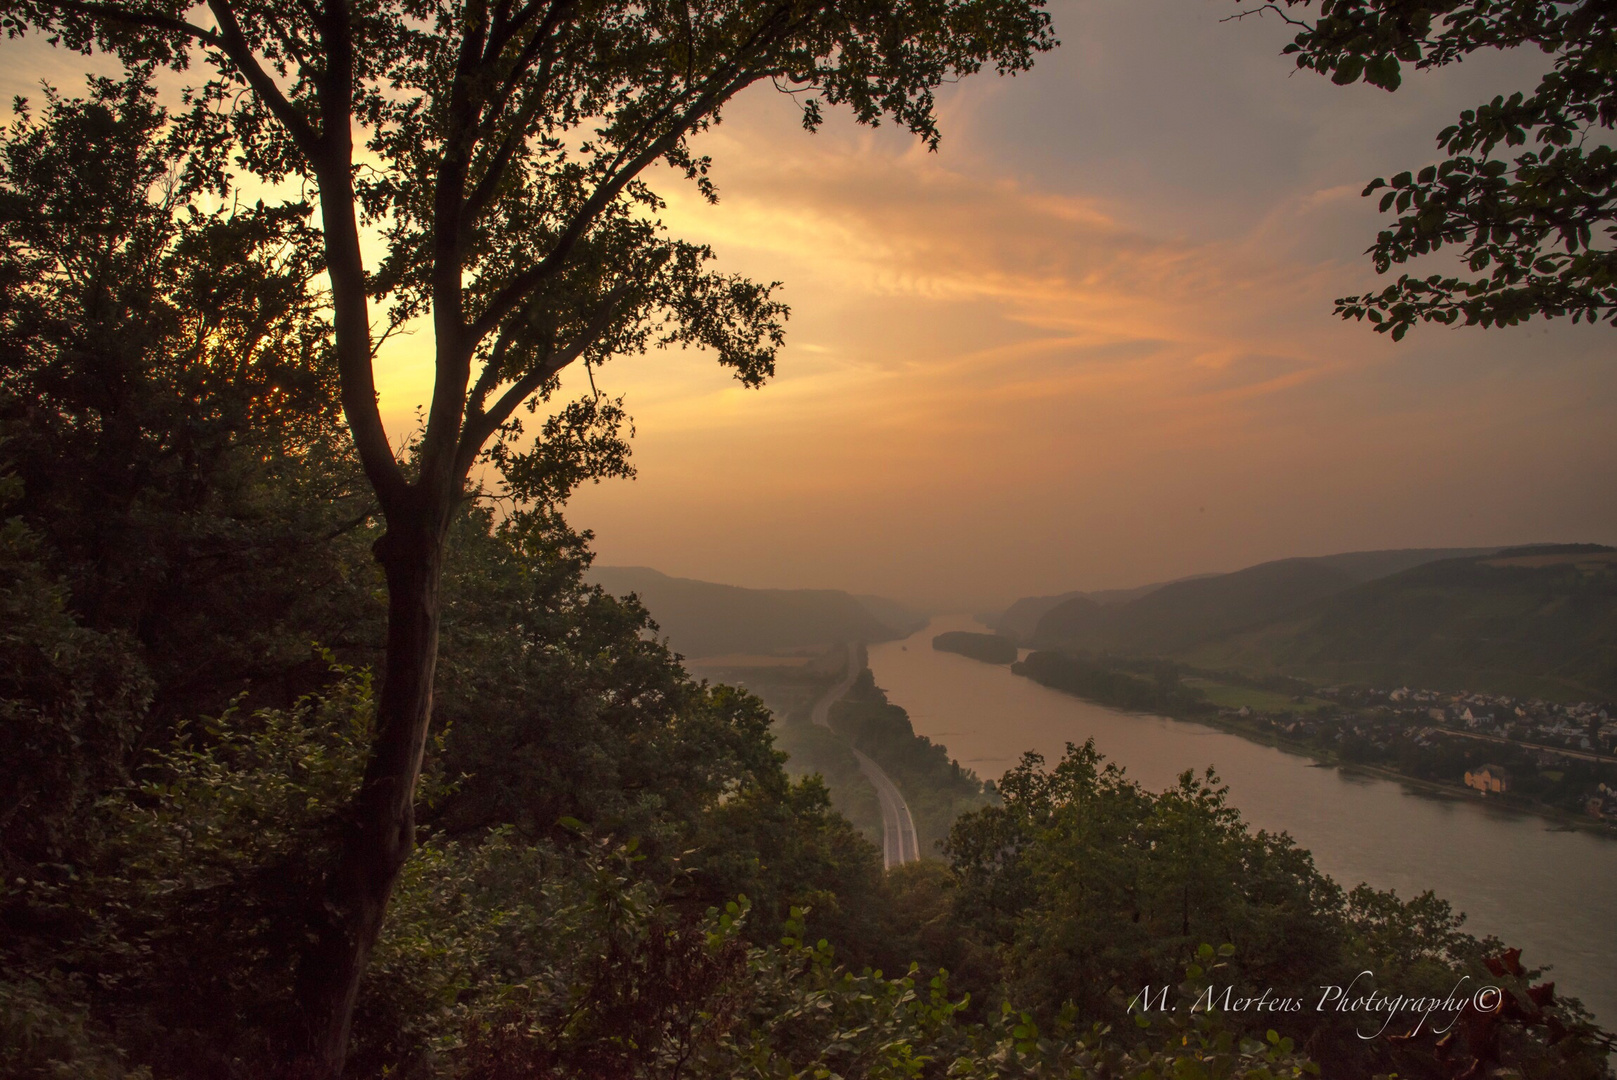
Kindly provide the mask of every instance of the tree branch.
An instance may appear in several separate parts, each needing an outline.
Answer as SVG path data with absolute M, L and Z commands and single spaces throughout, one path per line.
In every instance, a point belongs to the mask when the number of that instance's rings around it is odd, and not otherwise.
M 327 268 L 332 287 L 333 322 L 343 407 L 361 463 L 386 515 L 395 513 L 410 488 L 388 440 L 377 402 L 363 258 L 359 242 L 352 167 L 353 44 L 345 0 L 326 0 L 319 26 L 325 67 L 315 84 L 323 127 L 306 153 L 313 166 L 319 189 Z M 209 0 L 209 4 L 228 7 L 228 0 Z
M 113 4 L 91 3 L 74 0 L 49 0 L 47 6 L 55 9 L 120 23 L 173 32 L 207 45 L 220 46 L 221 42 L 215 33 L 181 19 L 153 12 L 143 12 Z
M 496 341 L 490 357 L 484 366 L 468 398 L 468 412 L 470 416 L 481 417 L 483 413 L 483 405 L 489 395 L 500 384 L 504 360 L 510 344 L 510 333 L 509 328 L 500 334 Z
M 208 0 L 208 5 L 219 24 L 221 32 L 215 43 L 236 66 L 253 90 L 288 131 L 300 149 L 307 155 L 312 155 L 319 146 L 319 135 L 285 96 L 278 85 L 258 61 L 244 35 L 229 0 Z
M 471 325 L 468 336 L 470 345 L 481 341 L 538 285 L 563 269 L 567 258 L 593 221 L 638 174 L 673 148 L 699 118 L 711 110 L 715 103 L 727 99 L 761 75 L 746 74 L 735 77 L 722 87 L 702 94 L 674 125 L 601 185 L 562 231 L 550 253 L 536 265 L 519 274 L 492 296 L 483 312 Z
M 567 347 L 549 358 L 514 383 L 486 414 L 468 422 L 456 454 L 457 477 L 465 477 L 488 438 L 503 425 L 520 405 L 550 378 L 577 359 L 596 343 L 619 312 L 619 304 L 630 288 L 624 281 L 608 292 L 594 316 Z

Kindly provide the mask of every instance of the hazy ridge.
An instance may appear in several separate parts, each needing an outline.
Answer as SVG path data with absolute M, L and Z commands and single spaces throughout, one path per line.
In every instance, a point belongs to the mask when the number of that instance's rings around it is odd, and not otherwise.
M 1163 585 L 1125 603 L 1104 605 L 1087 596 L 1074 595 L 1046 609 L 1025 639 L 1038 647 L 1179 659 L 1200 667 L 1297 676 L 1314 682 L 1481 690 L 1567 700 L 1617 696 L 1617 566 L 1611 549 L 1593 545 L 1545 545 L 1510 549 L 1414 549 L 1279 560 L 1227 574 Z
M 617 595 L 636 593 L 674 650 L 692 659 L 738 653 L 768 653 L 797 647 L 822 646 L 838 642 L 879 642 L 903 637 L 924 618 L 895 601 L 826 589 L 754 589 L 670 576 L 648 567 L 594 567 L 586 573 L 586 579 Z

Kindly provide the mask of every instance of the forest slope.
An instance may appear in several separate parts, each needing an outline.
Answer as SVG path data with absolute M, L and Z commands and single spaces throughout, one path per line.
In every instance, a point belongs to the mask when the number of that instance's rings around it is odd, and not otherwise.
M 1181 655 L 1198 666 L 1284 673 L 1317 682 L 1485 691 L 1560 700 L 1617 698 L 1617 551 L 1583 544 L 1552 548 L 1513 549 L 1499 555 L 1444 560 L 1354 587 L 1255 629 L 1204 642 Z
M 891 601 L 861 598 L 839 590 L 811 590 L 751 589 L 670 576 L 646 567 L 596 567 L 586 572 L 589 580 L 616 595 L 636 593 L 676 652 L 698 658 L 733 653 L 766 653 L 787 648 L 843 642 L 873 642 L 896 639 L 906 627 L 888 623 L 901 608 Z M 871 600 L 876 600 L 885 619 L 872 612 Z
M 1038 621 L 1032 636 L 1034 645 L 1133 655 L 1177 655 L 1200 644 L 1268 624 L 1307 605 L 1416 566 L 1454 557 L 1488 554 L 1497 549 L 1398 549 L 1271 561 L 1231 573 L 1187 579 L 1159 586 L 1123 603 L 1101 603 L 1092 595 L 1073 597 L 1049 609 Z

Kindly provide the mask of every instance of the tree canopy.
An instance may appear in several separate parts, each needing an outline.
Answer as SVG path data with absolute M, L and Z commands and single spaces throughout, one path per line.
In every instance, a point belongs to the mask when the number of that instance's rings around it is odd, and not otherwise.
M 1338 299 L 1336 312 L 1400 339 L 1417 321 L 1504 327 L 1538 316 L 1617 325 L 1617 152 L 1607 134 L 1617 122 L 1617 10 L 1597 0 L 1319 0 L 1316 18 L 1296 17 L 1314 9 L 1314 0 L 1287 0 L 1246 9 L 1278 13 L 1300 29 L 1287 48 L 1299 68 L 1326 74 L 1339 86 L 1361 81 L 1391 91 L 1400 87 L 1405 67 L 1426 70 L 1452 65 L 1484 50 L 1535 49 L 1552 61 L 1535 88 L 1505 93 L 1464 112 L 1436 136 L 1444 160 L 1370 182 L 1363 193 L 1380 196 L 1380 210 L 1397 216 L 1367 251 L 1380 274 L 1455 244 L 1469 274 L 1401 272 L 1395 282 L 1377 291 Z

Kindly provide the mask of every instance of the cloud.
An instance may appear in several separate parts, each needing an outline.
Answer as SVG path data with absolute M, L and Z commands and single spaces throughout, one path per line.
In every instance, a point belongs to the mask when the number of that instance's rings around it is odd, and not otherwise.
M 1240 243 L 1153 234 L 1101 200 L 1048 190 L 1032 180 L 966 173 L 946 159 L 876 133 L 839 131 L 810 138 L 751 116 L 720 128 L 705 147 L 722 165 L 720 206 L 714 209 L 674 187 L 666 218 L 673 229 L 712 243 L 730 263 L 760 276 L 785 275 L 797 312 L 792 332 L 812 339 L 812 357 L 789 348 L 785 368 L 801 364 L 808 378 L 786 376 L 784 397 L 834 396 L 861 379 L 879 396 L 885 374 L 907 373 L 906 400 L 929 400 L 946 411 L 963 390 L 1004 402 L 1099 393 L 1144 413 L 1235 407 L 1369 361 L 1377 349 L 1322 350 L 1318 332 L 1298 332 L 1295 311 L 1318 312 L 1331 296 L 1330 268 L 1290 260 L 1258 237 Z M 1268 232 L 1296 234 L 1298 220 L 1337 201 L 1333 192 L 1275 211 Z
M 1523 373 L 1517 340 L 1429 334 L 1404 347 L 1330 317 L 1332 299 L 1363 286 L 1369 273 L 1354 256 L 1367 233 L 1360 183 L 1310 177 L 1255 204 L 1245 227 L 1188 228 L 1195 204 L 1158 214 L 1152 199 L 1097 194 L 1049 169 L 1017 171 L 979 152 L 926 153 L 898 133 L 832 125 L 812 138 L 764 95 L 742 104 L 704 143 L 715 160 L 722 202 L 711 208 L 669 177 L 657 178 L 674 232 L 713 244 L 725 266 L 766 280 L 783 279 L 794 314 L 778 380 L 758 394 L 736 391 L 699 356 L 616 361 L 603 377 L 626 392 L 640 422 L 640 481 L 584 494 L 576 513 L 599 530 L 605 557 L 753 584 L 821 584 L 962 596 L 1135 582 L 1308 551 L 1501 538 L 1456 515 L 1477 493 L 1482 459 L 1514 477 L 1495 488 L 1525 488 L 1521 468 L 1573 450 L 1569 440 L 1528 448 L 1498 432 L 1507 417 L 1569 406 L 1569 389 L 1589 368 L 1592 338 L 1562 334 L 1544 369 Z M 722 537 L 704 533 L 701 516 L 716 498 L 744 510 Z M 1498 520 L 1524 521 L 1531 498 L 1520 490 Z M 837 526 L 803 513 L 808 506 L 838 506 Z M 1507 444 L 1523 450 L 1518 465 L 1501 465 Z M 1016 549 L 1015 567 L 983 554 Z

